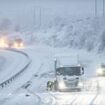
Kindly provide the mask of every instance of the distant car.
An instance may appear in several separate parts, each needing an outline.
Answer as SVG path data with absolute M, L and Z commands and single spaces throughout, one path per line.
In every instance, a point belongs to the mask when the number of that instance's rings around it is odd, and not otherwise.
M 19 39 L 15 39 L 13 43 L 13 47 L 18 48 L 20 48 L 24 46 L 23 41 L 22 39 L 18 38 Z
M 105 64 L 101 64 L 99 68 L 97 70 L 97 76 L 105 76 Z

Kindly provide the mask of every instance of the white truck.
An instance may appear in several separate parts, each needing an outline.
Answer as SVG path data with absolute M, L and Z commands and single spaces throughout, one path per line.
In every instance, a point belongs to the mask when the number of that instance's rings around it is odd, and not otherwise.
M 81 91 L 82 87 L 83 87 L 83 83 L 82 81 L 84 72 L 84 68 L 80 65 L 67 65 L 57 66 L 57 60 L 55 60 L 55 79 L 52 83 L 52 81 L 48 81 L 47 85 L 47 89 L 49 90 L 60 91 Z

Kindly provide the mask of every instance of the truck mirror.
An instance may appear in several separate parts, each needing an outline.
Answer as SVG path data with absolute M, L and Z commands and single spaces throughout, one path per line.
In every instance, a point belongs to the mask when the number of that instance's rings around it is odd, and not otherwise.
M 57 60 L 55 58 L 54 62 L 54 66 L 56 71 L 57 64 Z
M 82 74 L 84 74 L 84 68 L 82 66 Z

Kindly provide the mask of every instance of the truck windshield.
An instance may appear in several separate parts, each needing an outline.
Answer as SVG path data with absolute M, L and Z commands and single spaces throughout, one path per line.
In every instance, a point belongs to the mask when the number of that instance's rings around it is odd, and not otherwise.
M 71 76 L 76 75 L 77 76 L 81 75 L 81 68 L 79 67 L 60 67 L 62 68 L 57 68 L 56 73 L 57 71 L 57 75 L 62 75 L 66 76 L 67 75 Z

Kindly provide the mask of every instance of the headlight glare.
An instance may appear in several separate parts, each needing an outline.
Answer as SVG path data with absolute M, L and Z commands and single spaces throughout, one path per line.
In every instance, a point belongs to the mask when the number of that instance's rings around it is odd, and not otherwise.
M 65 88 L 65 84 L 62 80 L 60 83 L 59 81 L 59 87 L 60 89 L 64 89 Z

